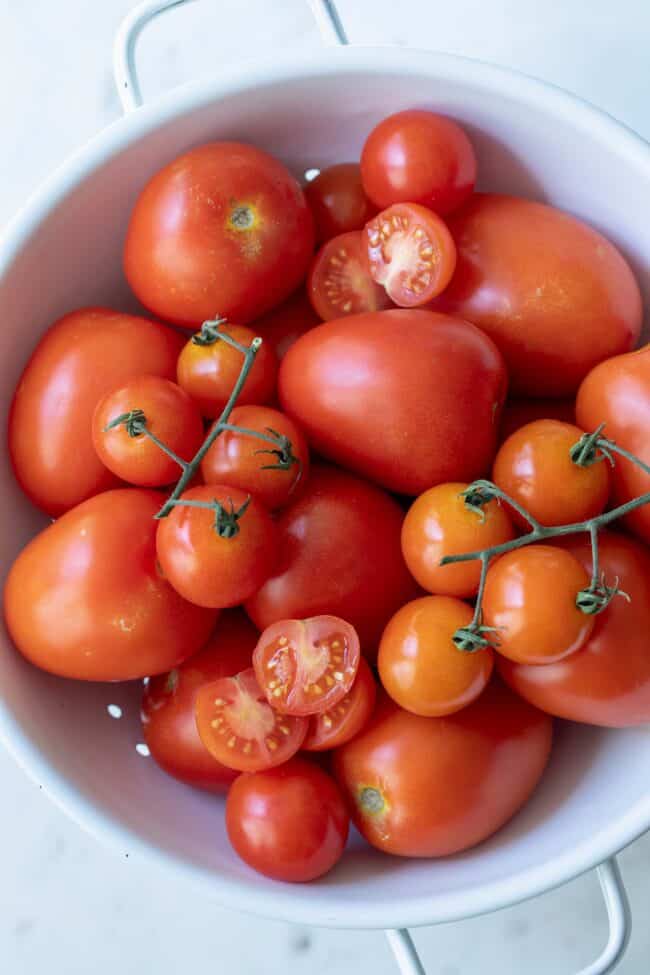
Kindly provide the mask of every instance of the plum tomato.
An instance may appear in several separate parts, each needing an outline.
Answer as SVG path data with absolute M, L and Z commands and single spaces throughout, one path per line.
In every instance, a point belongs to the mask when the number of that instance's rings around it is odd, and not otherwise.
M 338 235 L 348 232 L 361 230 L 369 219 L 376 213 L 376 207 L 368 200 L 362 185 L 360 166 L 356 163 L 340 163 L 321 170 L 318 176 L 304 186 L 304 193 L 314 218 L 317 243 L 322 243 Z
M 350 232 L 333 238 L 325 243 L 318 252 L 311 266 L 307 287 L 309 297 L 315 311 L 325 321 L 362 312 L 378 311 L 392 304 L 383 287 L 375 283 L 370 275 L 364 255 L 364 240 L 361 232 Z
M 302 746 L 303 750 L 318 753 L 332 749 L 341 745 L 355 737 L 365 725 L 373 712 L 376 698 L 376 683 L 372 672 L 365 659 L 361 656 L 356 677 L 350 690 L 336 705 L 320 713 L 311 716 L 307 736 Z

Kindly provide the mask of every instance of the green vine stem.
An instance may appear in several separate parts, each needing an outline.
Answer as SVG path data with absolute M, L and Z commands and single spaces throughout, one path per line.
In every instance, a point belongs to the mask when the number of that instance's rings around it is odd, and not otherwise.
M 128 436 L 134 438 L 140 436 L 146 436 L 163 452 L 183 470 L 187 469 L 188 463 L 173 451 L 150 430 L 147 425 L 147 419 L 142 409 L 134 409 L 120 415 L 113 420 L 103 429 L 105 433 L 122 425 L 125 426 Z

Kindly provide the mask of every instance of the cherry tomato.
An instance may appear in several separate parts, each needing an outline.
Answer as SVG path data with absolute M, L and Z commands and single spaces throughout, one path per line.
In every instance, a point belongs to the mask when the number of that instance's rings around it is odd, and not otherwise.
M 292 882 L 304 882 L 316 879 L 329 871 L 340 859 L 347 841 L 349 822 L 341 792 L 331 777 L 311 762 L 296 758 L 280 767 L 241 776 L 230 790 L 226 805 L 226 824 L 229 838 L 237 854 L 253 869 L 276 880 Z
M 309 729 L 302 747 L 305 751 L 318 753 L 338 747 L 355 737 L 368 721 L 373 711 L 376 697 L 376 684 L 371 670 L 365 659 L 361 656 L 356 678 L 349 692 L 334 706 L 310 718 Z
M 381 212 L 366 225 L 363 235 L 370 274 L 376 282 L 384 286 L 389 297 L 399 307 L 413 307 L 424 304 L 442 292 L 452 278 L 456 262 L 456 246 L 444 222 L 434 212 L 416 204 L 397 204 Z
M 304 494 L 277 517 L 279 560 L 273 575 L 246 604 L 247 611 L 260 630 L 284 619 L 301 619 L 326 613 L 345 619 L 357 631 L 363 652 L 371 659 L 375 656 L 380 635 L 386 622 L 399 607 L 418 593 L 401 556 L 400 537 L 403 513 L 396 501 L 376 487 L 346 472 L 320 464 L 313 467 Z
M 212 756 L 227 767 L 240 771 L 257 771 L 278 765 L 288 760 L 299 750 L 306 735 L 308 723 L 306 718 L 281 714 L 271 707 L 257 681 L 253 669 L 249 668 L 233 677 L 223 677 L 199 688 L 195 701 L 195 717 L 200 738 Z
M 442 216 L 457 208 L 472 192 L 476 179 L 477 163 L 472 145 L 462 128 L 448 117 L 422 110 L 407 110 L 391 115 L 378 124 L 368 137 L 362 151 L 361 170 L 364 190 L 380 209 L 400 202 L 413 201 L 428 207 Z
M 341 163 L 322 170 L 317 177 L 305 186 L 304 192 L 314 218 L 317 242 L 321 243 L 346 232 L 361 230 L 369 219 L 376 213 L 376 208 L 367 198 L 362 185 L 360 166 L 356 163 Z
M 159 171 L 144 188 L 132 212 L 125 245 L 124 266 L 127 278 L 139 301 L 168 321 L 190 327 L 219 315 L 245 323 L 257 317 L 287 298 L 303 279 L 313 251 L 314 239 L 313 220 L 299 184 L 279 161 L 252 146 L 233 142 L 215 142 L 190 150 Z
M 220 678 L 233 676 L 250 667 L 253 650 L 259 637 L 256 629 L 241 610 L 228 610 L 220 616 L 215 631 L 203 649 L 169 673 L 153 677 L 148 681 L 143 695 L 141 715 L 143 724 L 144 739 L 155 761 L 164 771 L 187 784 L 213 792 L 223 793 L 238 774 L 212 757 L 199 737 L 195 716 L 195 702 L 198 690 L 203 686 Z
M 441 857 L 472 847 L 494 833 L 518 811 L 535 789 L 547 763 L 552 741 L 552 721 L 494 679 L 475 702 L 455 714 L 436 718 L 422 717 L 403 710 L 387 698 L 382 700 L 368 726 L 356 737 L 334 753 L 334 772 L 348 800 L 355 825 L 372 845 L 391 854 L 414 857 Z
M 416 494 L 445 481 L 469 481 L 486 473 L 494 455 L 501 407 L 507 382 L 503 360 L 491 340 L 469 323 L 427 311 L 399 309 L 345 318 L 312 329 L 291 348 L 280 369 L 279 390 L 282 407 L 300 424 L 314 450 L 400 494 Z
M 84 308 L 66 315 L 49 328 L 35 349 L 19 381 L 11 407 L 8 436 L 10 455 L 18 482 L 33 503 L 54 518 L 92 495 L 117 485 L 117 481 L 100 460 L 93 446 L 91 422 L 95 407 L 102 397 L 117 386 L 145 373 L 174 379 L 176 360 L 183 341 L 171 329 L 145 319 L 100 308 Z
M 561 660 L 584 646 L 594 626 L 595 617 L 582 612 L 576 605 L 576 595 L 589 585 L 590 578 L 584 568 L 571 553 L 551 545 L 539 544 L 508 552 L 493 563 L 488 571 L 483 602 L 483 619 L 485 624 L 496 629 L 495 637 L 499 653 L 512 660 L 532 664 L 544 664 Z
M 35 537 L 18 556 L 9 573 L 4 592 L 5 621 L 16 647 L 35 665 L 60 676 L 97 681 L 129 680 L 163 672 L 179 665 L 204 645 L 213 627 L 217 614 L 186 602 L 160 574 L 156 562 L 154 516 L 165 499 L 156 492 L 133 488 L 106 492 L 93 497 L 65 514 Z
M 501 417 L 500 438 L 503 443 L 509 436 L 527 424 L 540 419 L 552 419 L 574 424 L 576 420 L 575 411 L 576 405 L 573 398 L 564 399 L 506 399 Z
M 256 320 L 253 327 L 258 335 L 262 337 L 265 343 L 273 349 L 279 362 L 283 359 L 289 349 L 302 334 L 321 322 L 321 318 L 314 310 L 305 289 L 301 288 L 284 303 Z
M 325 321 L 362 312 L 376 311 L 392 306 L 384 288 L 374 282 L 368 270 L 364 255 L 364 244 L 361 232 L 351 232 L 331 239 L 321 247 L 313 261 L 307 284 L 309 298 L 316 312 Z
M 241 406 L 234 409 L 229 418 L 229 425 L 257 432 L 276 439 L 276 434 L 287 439 L 290 449 L 232 430 L 224 430 L 210 447 L 201 464 L 201 470 L 205 482 L 236 486 L 252 493 L 270 510 L 281 508 L 297 496 L 307 480 L 309 468 L 309 447 L 297 424 L 280 411 L 265 406 Z
M 566 213 L 533 201 L 495 194 L 477 194 L 449 219 L 449 227 L 457 246 L 458 260 L 454 277 L 442 295 L 434 301 L 436 309 L 468 319 L 492 337 L 505 357 L 514 394 L 526 396 L 566 397 L 574 393 L 589 370 L 600 361 L 632 348 L 639 336 L 642 317 L 640 292 L 631 269 L 618 250 L 595 230 Z
M 402 550 L 407 566 L 419 584 L 428 591 L 436 594 L 461 597 L 473 597 L 478 590 L 481 568 L 478 560 L 440 566 L 443 557 L 476 551 L 506 542 L 514 537 L 514 527 L 503 506 L 495 499 L 482 508 L 482 513 L 468 508 L 461 494 L 469 485 L 465 483 L 453 482 L 438 485 L 426 491 L 416 499 L 406 515 L 402 530 Z

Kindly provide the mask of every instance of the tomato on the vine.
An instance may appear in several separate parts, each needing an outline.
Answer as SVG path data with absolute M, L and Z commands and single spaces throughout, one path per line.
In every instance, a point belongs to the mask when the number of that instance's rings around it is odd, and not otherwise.
M 369 720 L 374 708 L 376 697 L 376 683 L 372 672 L 365 659 L 361 656 L 356 677 L 350 690 L 337 704 L 320 713 L 311 716 L 307 736 L 302 746 L 303 750 L 318 753 L 332 749 L 347 742 L 357 735 Z
M 365 224 L 376 212 L 376 208 L 366 196 L 362 184 L 360 166 L 356 163 L 341 163 L 329 167 L 321 171 L 316 178 L 309 182 L 304 189 L 306 198 L 314 217 L 317 243 L 321 243 L 346 232 L 361 230 Z
M 376 311 L 392 306 L 384 288 L 374 282 L 369 272 L 364 254 L 364 240 L 361 232 L 354 231 L 332 238 L 323 245 L 314 259 L 309 275 L 307 286 L 310 301 L 321 319 L 325 321 L 359 313 Z

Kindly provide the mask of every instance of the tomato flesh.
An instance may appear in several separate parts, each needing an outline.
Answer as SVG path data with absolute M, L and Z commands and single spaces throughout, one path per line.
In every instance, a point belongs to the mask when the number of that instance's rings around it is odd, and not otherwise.
M 320 752 L 340 746 L 354 738 L 363 728 L 373 712 L 376 698 L 377 686 L 370 667 L 362 656 L 359 662 L 359 667 L 356 678 L 350 691 L 335 705 L 321 713 L 311 716 L 308 733 L 302 747 L 305 751 Z
M 308 293 L 314 309 L 324 321 L 362 312 L 378 311 L 391 306 L 391 302 L 384 288 L 375 282 L 368 271 L 363 251 L 364 244 L 361 232 L 350 232 L 331 239 L 320 249 L 313 262 L 308 281 Z

